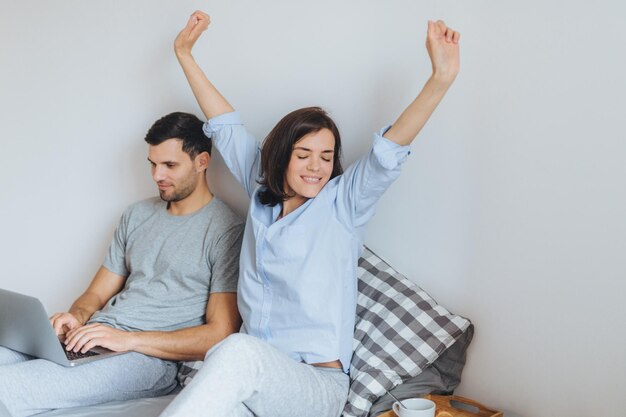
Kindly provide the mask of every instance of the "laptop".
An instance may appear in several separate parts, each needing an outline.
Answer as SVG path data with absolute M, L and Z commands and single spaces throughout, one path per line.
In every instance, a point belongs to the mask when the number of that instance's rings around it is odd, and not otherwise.
M 0 345 L 25 354 L 38 358 L 49 360 L 63 366 L 70 367 L 126 352 L 116 352 L 100 347 L 95 347 L 84 354 L 65 351 L 61 338 L 57 336 L 50 322 L 47 314 L 41 302 L 36 298 L 2 289 L 0 289 Z

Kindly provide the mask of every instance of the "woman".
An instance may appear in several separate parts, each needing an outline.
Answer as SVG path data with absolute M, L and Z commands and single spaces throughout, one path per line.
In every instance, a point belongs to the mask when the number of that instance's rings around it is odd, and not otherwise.
M 340 136 L 334 123 L 322 109 L 314 107 L 296 110 L 283 118 L 270 133 L 261 147 L 245 129 L 237 113 L 208 80 L 191 55 L 191 49 L 210 21 L 209 15 L 196 11 L 175 41 L 176 56 L 207 119 L 205 131 L 251 199 L 240 260 L 238 304 L 243 321 L 241 334 L 233 335 L 207 353 L 203 368 L 166 410 L 162 416 L 325 416 L 339 416 L 346 402 L 356 304 L 356 268 L 366 225 L 380 196 L 399 175 L 401 164 L 409 153 L 408 147 L 443 97 L 459 70 L 459 33 L 446 27 L 442 21 L 428 23 L 427 45 L 434 72 L 421 92 L 392 126 L 375 135 L 372 150 L 342 173 Z

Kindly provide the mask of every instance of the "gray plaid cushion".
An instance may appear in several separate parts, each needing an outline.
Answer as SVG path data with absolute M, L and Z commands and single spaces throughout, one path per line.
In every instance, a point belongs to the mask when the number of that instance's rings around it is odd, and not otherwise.
M 357 314 L 354 338 L 354 352 L 351 363 L 351 381 L 347 404 L 343 413 L 344 417 L 367 417 L 372 404 L 380 397 L 397 385 L 419 374 L 460 337 L 470 324 L 469 320 L 453 314 L 437 304 L 429 295 L 412 282 L 400 274 L 366 248 L 359 260 Z M 186 386 L 202 365 L 202 361 L 181 362 L 177 376 L 181 386 Z
M 354 339 L 354 353 L 352 358 L 350 375 L 351 381 L 347 404 L 343 412 L 344 417 L 367 417 L 372 404 L 380 397 L 397 385 L 419 374 L 460 337 L 470 324 L 469 320 L 453 314 L 437 304 L 431 297 L 414 283 L 397 272 L 367 248 L 359 260 L 358 277 L 357 317 Z

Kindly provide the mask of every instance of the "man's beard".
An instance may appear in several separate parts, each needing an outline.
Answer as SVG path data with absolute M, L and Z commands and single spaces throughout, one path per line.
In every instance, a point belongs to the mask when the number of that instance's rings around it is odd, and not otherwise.
M 178 190 L 174 189 L 172 193 L 169 195 L 166 194 L 166 190 L 159 190 L 160 198 L 164 201 L 168 202 L 168 203 L 181 201 L 189 196 L 195 189 L 196 184 L 192 183 L 188 183 L 184 188 Z

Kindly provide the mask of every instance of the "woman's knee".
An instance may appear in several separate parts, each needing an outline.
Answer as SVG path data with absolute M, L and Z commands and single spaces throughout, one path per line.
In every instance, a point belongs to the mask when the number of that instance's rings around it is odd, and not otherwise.
M 213 348 L 209 350 L 205 356 L 205 360 L 207 360 L 214 355 L 225 356 L 233 356 L 233 359 L 240 359 L 243 357 L 247 357 L 259 354 L 262 349 L 262 341 L 257 338 L 256 337 L 240 333 L 236 333 L 230 335 Z

